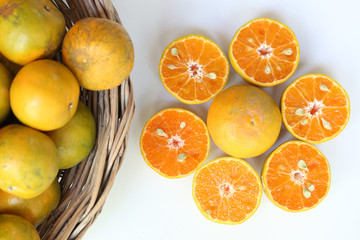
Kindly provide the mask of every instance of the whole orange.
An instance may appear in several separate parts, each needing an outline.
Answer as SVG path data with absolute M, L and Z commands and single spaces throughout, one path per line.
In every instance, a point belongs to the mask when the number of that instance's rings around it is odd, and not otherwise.
M 95 120 L 89 108 L 83 103 L 79 101 L 79 103 L 75 114 L 68 124 L 58 129 L 46 133 L 54 142 L 58 150 L 59 158 L 59 169 L 66 169 L 74 166 L 80 162 L 89 155 L 93 147 L 95 142 L 96 132 L 96 127 Z
M 10 86 L 12 79 L 11 73 L 9 71 L 1 62 L 0 64 L 0 123 L 4 121 L 8 115 L 10 111 L 10 105 L 9 92 Z
M 56 146 L 46 134 L 31 128 L 17 124 L 10 124 L 0 129 L 0 189 L 4 191 L 26 199 L 36 197 L 46 190 L 51 184 L 57 175 L 59 168 L 58 158 Z
M 233 86 L 228 88 L 215 97 L 209 108 L 207 122 L 210 134 L 215 144 L 226 153 L 232 156 L 240 158 L 247 158 L 257 156 L 263 153 L 271 147 L 277 139 L 280 131 L 282 121 L 279 108 L 271 96 L 261 89 L 254 86 Z
M 40 240 L 40 237 L 38 233 L 32 224 L 23 218 L 15 215 L 7 214 L 0 214 L 0 239 L 3 240 Z
M 99 18 L 85 18 L 75 23 L 65 35 L 62 47 L 62 53 L 63 61 L 74 73 L 78 79 L 81 86 L 87 89 L 94 90 L 103 90 L 112 88 L 121 84 L 131 72 L 134 61 L 134 49 L 131 39 L 126 30 L 121 24 L 107 19 Z
M 20 216 L 24 218 L 30 222 L 35 226 L 41 224 L 51 213 L 55 209 L 59 202 L 61 194 L 59 182 L 56 178 L 51 185 L 42 193 L 38 196 L 33 198 L 27 199 L 22 198 L 6 192 L 1 190 L 0 191 L 0 213 L 3 214 L 3 213 L 12 214 Z
M 58 49 L 65 33 L 65 21 L 62 14 L 50 0 L 2 0 L 0 3 L 0 52 L 7 58 L 15 63 L 23 65 L 40 58 L 52 57 L 57 49 Z
M 10 101 L 11 107 L 16 117 L 24 124 L 37 129 L 45 131 L 53 130 L 61 127 L 68 123 L 75 113 L 78 102 L 80 90 L 79 85 L 75 77 L 67 67 L 56 61 L 46 59 L 32 62 L 23 67 L 14 78 L 10 88 Z

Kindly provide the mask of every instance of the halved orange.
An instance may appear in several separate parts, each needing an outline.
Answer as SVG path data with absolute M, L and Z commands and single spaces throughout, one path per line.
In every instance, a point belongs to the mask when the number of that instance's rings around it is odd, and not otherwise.
M 274 86 L 283 82 L 290 78 L 298 66 L 300 55 L 299 45 L 296 37 L 293 31 L 287 26 L 275 20 L 267 18 L 257 18 L 243 25 L 235 34 L 231 42 L 229 50 L 229 55 L 230 61 L 235 70 L 239 73 L 242 78 L 252 84 L 264 87 Z
M 304 141 L 316 144 L 330 140 L 339 134 L 345 127 L 350 117 L 350 103 L 348 95 L 342 86 L 330 77 L 322 74 L 307 74 L 297 79 L 284 90 L 281 100 L 281 109 L 284 124 L 289 131 L 297 138 Z
M 140 146 L 141 152 L 147 164 L 154 170 L 163 176 L 170 178 L 180 178 L 192 174 L 206 159 L 209 153 L 210 147 L 210 137 L 206 126 L 202 119 L 190 111 L 178 108 L 168 108 L 159 112 L 150 118 L 145 125 L 141 134 L 140 141 Z
M 315 147 L 308 143 L 300 141 L 290 141 L 281 145 L 272 152 L 267 159 L 264 164 L 262 172 L 262 178 L 265 192 L 270 200 L 276 205 L 282 209 L 292 212 L 299 212 L 311 209 L 318 205 L 326 196 L 329 190 L 331 178 L 329 163 L 324 155 Z
M 253 168 L 246 161 L 233 157 L 223 157 L 208 162 L 196 171 L 193 181 L 193 185 L 192 189 L 195 202 L 201 213 L 208 219 L 215 222 L 226 224 L 239 224 L 249 219 L 256 211 L 260 203 L 262 192 L 262 186 L 260 178 Z
M 159 72 L 161 80 L 166 90 L 179 100 L 188 104 L 197 104 L 206 102 L 213 98 L 225 87 L 229 73 L 229 63 L 224 53 L 216 43 L 206 37 L 199 35 L 188 35 L 175 40 L 167 46 L 162 55 L 159 65 Z

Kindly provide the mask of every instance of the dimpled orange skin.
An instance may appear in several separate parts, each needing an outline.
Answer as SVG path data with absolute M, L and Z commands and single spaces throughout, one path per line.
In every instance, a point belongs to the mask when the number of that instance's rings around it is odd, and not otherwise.
M 210 134 L 215 144 L 226 153 L 232 156 L 240 158 L 248 158 L 257 156 L 268 150 L 276 141 L 280 132 L 282 120 L 279 108 L 273 99 L 264 91 L 254 86 L 231 86 L 215 97 L 209 108 L 207 119 L 207 123 Z
M 107 19 L 93 18 L 85 18 L 74 24 L 67 33 L 64 38 L 62 49 L 63 62 L 72 70 L 78 79 L 80 85 L 89 90 L 103 90 L 112 88 L 121 84 L 131 72 L 134 61 L 134 49 L 131 39 L 126 30 L 122 25 L 113 21 Z
M 49 187 L 57 175 L 59 168 L 58 156 L 56 146 L 48 136 L 41 132 L 19 124 L 10 124 L 0 129 L 0 189 L 4 191 L 26 199 L 35 197 L 39 195 Z
M 41 58 L 48 58 L 53 56 L 60 45 L 65 33 L 65 20 L 62 14 L 50 0 L 2 0 L 0 3 L 0 52 L 10 60 L 20 65 L 24 65 Z
M 24 124 L 39 130 L 46 131 L 54 130 L 63 126 L 70 121 L 75 113 L 79 98 L 80 88 L 78 83 L 75 77 L 69 69 L 61 63 L 51 60 L 39 60 L 26 65 L 16 75 L 10 88 L 10 104 L 15 116 Z
M 35 226 L 41 224 L 51 213 L 55 209 L 59 202 L 61 194 L 59 182 L 56 178 L 51 185 L 42 193 L 38 196 L 34 198 L 26 199 L 16 196 L 0 190 L 0 214 L 6 213 L 9 214 L 14 214 L 20 216 L 24 218 L 30 222 Z
M 15 215 L 7 214 L 0 214 L 0 239 L 3 240 L 40 240 L 40 237 L 38 233 L 32 224 L 23 218 Z

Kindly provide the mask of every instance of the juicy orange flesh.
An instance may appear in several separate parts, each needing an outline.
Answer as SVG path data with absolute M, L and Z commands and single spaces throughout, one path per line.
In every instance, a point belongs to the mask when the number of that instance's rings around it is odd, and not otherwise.
M 204 213 L 209 215 L 210 218 L 225 222 L 239 222 L 243 220 L 255 210 L 259 196 L 260 186 L 254 174 L 250 171 L 249 167 L 240 162 L 236 161 L 221 160 L 209 164 L 198 171 L 195 181 L 195 196 L 199 202 L 201 208 Z
M 283 147 L 272 156 L 268 165 L 265 179 L 270 193 L 274 201 L 280 205 L 292 210 L 300 210 L 312 207 L 324 198 L 328 190 L 330 182 L 330 171 L 327 161 L 312 145 L 303 143 L 290 143 Z M 295 172 L 302 172 L 305 177 L 302 184 L 297 183 L 293 181 L 291 175 Z M 304 188 L 309 189 L 309 183 L 315 186 L 314 190 L 310 192 L 311 196 L 307 198 L 303 193 Z M 298 163 L 302 159 L 306 164 L 308 170 L 299 168 Z
M 232 53 L 239 67 L 244 71 L 247 76 L 260 83 L 271 83 L 279 81 L 289 76 L 293 71 L 297 64 L 298 52 L 299 51 L 296 38 L 292 32 L 275 21 L 265 20 L 259 20 L 251 23 L 240 30 L 237 35 L 232 47 Z
M 173 44 L 165 54 L 161 67 L 160 73 L 163 77 L 163 81 L 169 90 L 181 98 L 190 101 L 196 100 L 201 101 L 208 99 L 215 95 L 223 86 L 226 79 L 228 68 L 226 59 L 221 52 L 221 51 L 214 43 L 208 42 L 201 38 L 193 37 L 195 38 L 188 38 Z M 178 53 L 174 55 L 171 50 L 176 49 Z
M 346 123 L 349 115 L 349 103 L 344 90 L 327 77 L 321 76 L 310 76 L 304 78 L 297 82 L 294 86 L 289 88 L 285 93 L 284 98 L 284 112 L 286 121 L 290 128 L 291 127 L 295 134 L 303 138 L 313 141 L 319 141 L 323 139 L 330 138 L 339 132 Z M 296 112 L 299 108 L 305 110 L 305 114 L 303 115 L 296 114 Z M 312 106 L 314 102 L 321 103 L 320 109 Z M 331 124 L 327 126 L 323 126 L 327 122 Z M 307 124 L 306 124 L 302 121 L 307 121 Z
M 210 143 L 208 138 L 207 131 L 204 124 L 198 119 L 188 113 L 175 110 L 169 110 L 153 118 L 147 125 L 141 141 L 141 143 L 146 159 L 151 166 L 166 175 L 174 177 L 188 174 L 195 170 L 201 162 L 203 162 L 207 156 L 207 150 Z M 157 134 L 160 128 L 167 136 Z M 186 154 L 186 158 L 182 160 L 180 153 L 181 154 Z M 178 158 L 180 154 L 180 160 Z

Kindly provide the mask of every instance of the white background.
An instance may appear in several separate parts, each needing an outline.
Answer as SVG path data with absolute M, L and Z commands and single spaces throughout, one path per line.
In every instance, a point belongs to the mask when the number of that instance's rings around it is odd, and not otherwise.
M 163 240 L 188 239 L 333 239 L 360 239 L 360 198 L 359 183 L 360 159 L 359 155 L 360 115 L 359 111 L 360 97 L 360 19 L 360 1 L 340 0 L 332 1 L 302 0 L 298 1 L 282 0 L 146 0 L 112 0 L 134 43 L 135 51 L 135 63 L 131 76 L 135 94 L 136 111 L 131 127 L 128 149 L 124 161 L 102 212 L 85 236 L 84 240 L 151 239 Z M 288 81 L 277 86 L 265 89 L 278 103 L 282 92 L 286 86 L 298 77 L 308 73 L 322 73 L 330 76 L 339 82 L 349 94 L 352 109 L 350 121 L 342 133 L 334 139 L 316 146 L 326 155 L 331 166 L 332 178 L 330 190 L 325 200 L 312 210 L 300 213 L 288 213 L 271 203 L 264 194 L 257 212 L 247 221 L 239 225 L 226 225 L 214 223 L 204 218 L 197 208 L 192 197 L 192 183 L 193 175 L 180 179 L 168 179 L 159 175 L 148 166 L 143 159 L 139 149 L 139 137 L 144 124 L 153 114 L 167 107 L 181 107 L 192 111 L 205 120 L 210 102 L 198 105 L 183 105 L 165 90 L 158 75 L 158 65 L 163 49 L 173 40 L 186 34 L 201 34 L 215 41 L 227 55 L 230 42 L 237 29 L 247 22 L 258 17 L 269 17 L 280 21 L 289 26 L 296 34 L 300 45 L 300 61 L 297 71 Z M 266 156 L 278 145 L 293 138 L 283 126 L 279 138 L 273 147 L 261 156 L 247 160 L 259 174 Z M 246 84 L 236 72 L 231 68 L 227 87 L 240 84 Z M 211 151 L 208 160 L 226 155 L 212 143 Z

